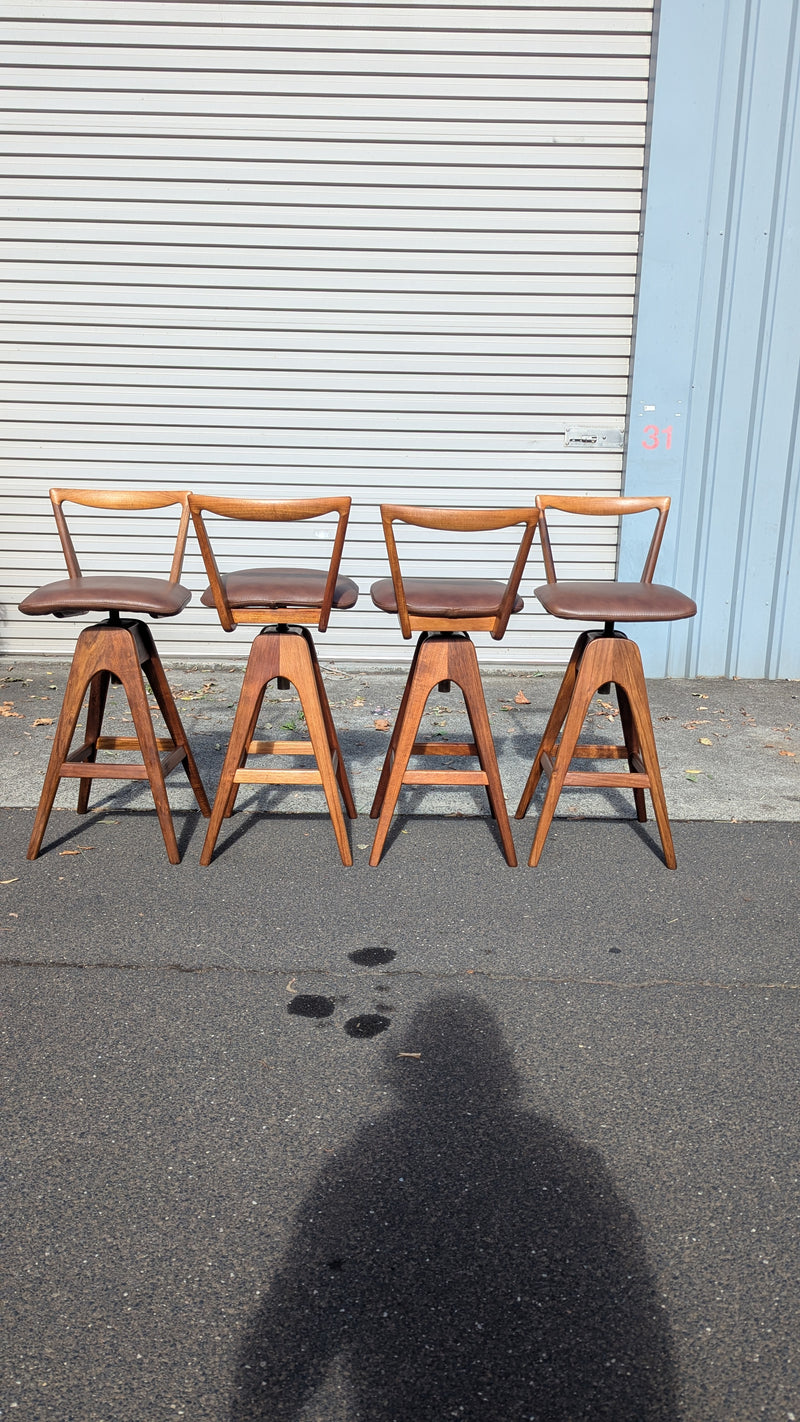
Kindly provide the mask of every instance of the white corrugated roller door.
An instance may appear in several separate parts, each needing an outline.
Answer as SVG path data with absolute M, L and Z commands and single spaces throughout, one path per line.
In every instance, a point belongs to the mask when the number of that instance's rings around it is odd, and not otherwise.
M 641 198 L 652 0 L 514 6 L 345 3 L 116 3 L 112 0 L 3 2 L 1 305 L 5 425 L 3 556 L 7 615 L 0 629 L 4 652 L 70 652 L 77 624 L 21 618 L 15 604 L 33 585 L 64 574 L 46 492 L 51 485 L 195 488 L 263 498 L 350 491 L 355 502 L 343 567 L 363 588 L 358 608 L 335 619 L 320 646 L 324 658 L 397 660 L 405 651 L 397 628 L 370 605 L 369 584 L 387 571 L 377 508 L 381 500 L 469 506 L 529 504 L 537 490 L 618 492 L 623 452 L 610 441 L 568 443 L 567 430 L 623 431 Z M 561 662 L 572 635 L 540 614 L 532 597 L 500 646 L 482 638 L 486 660 Z M 199 658 L 244 655 L 246 633 L 226 637 L 195 600 L 183 616 L 158 628 L 164 653 Z M 119 537 L 110 520 L 92 524 L 83 568 L 156 568 L 162 539 Z M 614 569 L 614 529 L 579 533 L 567 555 L 572 573 Z M 463 555 L 421 539 L 416 567 L 463 567 Z M 498 573 L 505 548 L 477 547 L 469 568 Z M 193 542 L 184 579 L 198 590 L 205 584 Z M 542 577 L 538 553 L 523 591 Z

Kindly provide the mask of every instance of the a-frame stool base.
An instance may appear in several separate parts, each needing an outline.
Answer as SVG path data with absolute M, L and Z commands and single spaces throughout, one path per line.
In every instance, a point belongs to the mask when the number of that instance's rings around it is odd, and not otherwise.
M 170 863 L 181 862 L 167 795 L 165 778 L 175 766 L 182 763 L 203 816 L 208 817 L 211 809 L 148 625 L 140 621 L 112 617 L 83 631 L 78 638 L 27 854 L 31 860 L 38 856 L 61 778 L 79 778 L 78 813 L 87 812 L 92 779 L 148 780 Z M 110 680 L 123 684 L 136 733 L 134 737 L 103 736 L 101 732 Z M 141 753 L 142 763 L 97 763 L 98 750 L 129 750 Z M 169 738 L 156 738 L 144 681 L 146 677 L 169 732 Z M 88 687 L 89 693 L 86 728 L 82 745 L 69 751 Z
M 405 785 L 485 785 L 492 814 L 497 824 L 506 861 L 512 868 L 517 863 L 475 649 L 467 633 L 423 632 L 419 638 L 370 814 L 378 823 L 369 862 L 374 868 L 380 862 L 391 820 L 401 788 Z M 427 700 L 434 687 L 452 681 L 462 690 L 474 740 L 468 743 L 415 741 Z M 480 770 L 408 770 L 411 755 L 428 756 L 477 756 Z
M 549 778 L 529 860 L 531 867 L 538 864 L 562 789 L 566 786 L 622 787 L 632 789 L 639 823 L 647 820 L 644 791 L 649 789 L 667 868 L 676 869 L 676 859 L 659 766 L 639 646 L 616 630 L 584 632 L 576 643 L 515 815 L 520 820 L 525 814 L 543 772 Z M 579 744 L 579 737 L 592 700 L 598 690 L 611 683 L 616 686 L 624 741 L 622 746 Z M 574 759 L 605 760 L 628 760 L 628 771 L 570 770 Z
M 322 785 L 343 864 L 351 867 L 353 860 L 339 796 L 350 819 L 357 815 L 311 634 L 306 627 L 278 624 L 264 628 L 253 641 L 200 862 L 204 866 L 210 864 L 223 819 L 231 815 L 240 784 L 273 784 Z M 275 678 L 296 688 L 310 736 L 309 741 L 253 741 L 266 687 Z M 246 761 L 251 755 L 314 756 L 316 770 L 247 768 Z

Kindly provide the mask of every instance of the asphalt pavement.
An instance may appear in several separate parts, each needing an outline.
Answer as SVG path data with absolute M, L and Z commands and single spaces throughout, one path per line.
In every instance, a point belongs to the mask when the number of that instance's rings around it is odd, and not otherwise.
M 245 788 L 208 869 L 198 865 L 204 829 L 180 768 L 169 781 L 183 863 L 168 864 L 147 787 L 106 784 L 79 818 L 72 784 L 62 790 L 37 862 L 24 855 L 65 679 L 64 664 L 43 660 L 1 665 L 3 972 L 4 1324 L 0 1348 L 0 1416 L 82 1422 L 149 1422 L 164 1418 L 317 1422 L 580 1422 L 800 1422 L 798 994 L 800 683 L 652 681 L 651 701 L 679 867 L 666 870 L 653 824 L 638 825 L 620 790 L 565 795 L 538 869 L 526 867 L 538 800 L 513 831 L 521 867 L 506 866 L 483 797 L 473 790 L 405 791 L 382 864 L 371 870 L 369 805 L 403 683 L 399 673 L 365 667 L 327 667 L 327 684 L 360 814 L 351 827 L 355 866 L 343 869 L 319 791 Z M 484 678 L 504 786 L 513 811 L 558 683 L 552 675 L 510 669 Z M 242 670 L 229 664 L 168 669 L 209 793 L 213 794 Z M 263 719 L 280 736 L 304 734 L 294 695 L 274 692 Z M 464 736 L 459 692 L 431 701 L 431 734 Z M 593 741 L 619 730 L 614 697 L 592 705 Z M 122 731 L 127 709 L 115 693 L 108 727 Z

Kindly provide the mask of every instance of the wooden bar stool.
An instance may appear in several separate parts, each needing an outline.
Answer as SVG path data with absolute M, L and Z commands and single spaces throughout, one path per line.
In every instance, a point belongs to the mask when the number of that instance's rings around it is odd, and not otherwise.
M 403 636 L 408 640 L 414 630 L 420 633 L 370 814 L 378 823 L 369 862 L 373 867 L 379 863 L 398 796 L 402 785 L 484 785 L 509 866 L 517 864 L 475 649 L 468 632 L 485 629 L 496 640 L 503 638 L 511 613 L 520 611 L 524 605 L 518 590 L 538 522 L 539 510 L 528 508 L 493 510 L 451 510 L 381 505 L 381 513 L 392 578 L 377 581 L 371 588 L 372 601 L 383 611 L 398 615 Z M 507 584 L 481 578 L 402 577 L 393 525 L 397 522 L 429 530 L 475 533 L 494 531 L 524 524 L 522 537 Z M 415 740 L 427 699 L 436 685 L 446 692 L 452 680 L 462 690 L 473 736 L 472 742 L 423 742 Z M 480 770 L 409 770 L 410 756 L 476 756 Z
M 343 864 L 352 865 L 352 855 L 339 798 L 340 793 L 350 819 L 357 815 L 311 634 L 306 624 L 313 624 L 323 633 L 327 628 L 331 610 L 352 608 L 358 599 L 358 586 L 349 578 L 338 574 L 351 502 L 349 497 L 272 502 L 239 498 L 190 496 L 189 504 L 210 584 L 201 600 L 205 606 L 215 607 L 224 630 L 231 631 L 240 624 L 266 623 L 252 645 L 201 858 L 202 866 L 210 863 L 223 818 L 231 816 L 240 784 L 322 785 Z M 275 524 L 312 520 L 334 513 L 338 515 L 331 559 L 325 571 L 307 568 L 258 566 L 221 574 L 212 548 L 205 513 L 223 519 Z M 275 678 L 282 689 L 296 686 L 311 741 L 265 741 L 253 740 L 267 684 Z M 247 757 L 252 756 L 314 756 L 317 769 L 246 768 Z
M 78 637 L 27 854 L 28 860 L 37 858 L 61 778 L 79 778 L 78 813 L 87 812 L 92 779 L 149 780 L 170 863 L 180 862 L 164 777 L 182 763 L 201 811 L 207 817 L 210 811 L 204 788 L 148 626 L 137 618 L 124 617 L 120 614 L 147 614 L 154 618 L 176 616 L 189 601 L 192 593 L 179 582 L 189 523 L 188 493 L 96 490 L 52 488 L 50 495 L 69 577 L 36 589 L 19 605 L 22 613 L 63 618 L 99 611 L 108 613 L 107 619 L 83 630 Z M 83 576 L 62 508 L 65 502 L 108 511 L 141 511 L 181 506 L 181 515 L 168 579 L 117 573 Z M 122 683 L 136 732 L 135 737 L 102 736 L 101 732 L 110 681 Z M 169 731 L 169 738 L 156 738 L 144 682 L 146 677 Z M 133 750 L 142 754 L 142 763 L 97 763 L 97 752 L 104 750 Z M 88 687 L 90 693 L 83 744 L 69 751 Z
M 667 867 L 675 869 L 676 860 L 655 743 L 640 650 L 623 632 L 615 630 L 615 622 L 651 622 L 683 619 L 696 615 L 696 603 L 676 589 L 652 583 L 670 504 L 669 497 L 567 497 L 540 495 L 535 501 L 541 513 L 540 530 L 547 583 L 535 589 L 535 595 L 549 613 L 559 618 L 604 623 L 603 631 L 585 631 L 578 637 L 516 812 L 516 819 L 524 816 L 543 771 L 549 780 L 529 859 L 530 866 L 537 866 L 563 786 L 627 787 L 633 791 L 638 822 L 647 821 L 644 791 L 649 789 Z M 658 509 L 656 525 L 639 582 L 599 581 L 557 581 L 546 514 L 549 509 L 582 516 L 620 516 Z M 612 684 L 616 687 L 624 746 L 577 743 L 595 692 Z M 601 771 L 569 769 L 573 759 L 626 760 L 629 769 Z

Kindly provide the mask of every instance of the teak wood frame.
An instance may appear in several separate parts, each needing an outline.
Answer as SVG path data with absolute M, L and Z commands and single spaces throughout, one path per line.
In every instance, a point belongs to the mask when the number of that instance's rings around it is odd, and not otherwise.
M 676 859 L 659 764 L 639 646 L 607 620 L 602 631 L 583 632 L 577 639 L 514 817 L 523 819 L 543 772 L 548 782 L 529 858 L 529 866 L 538 865 L 562 789 L 566 786 L 629 788 L 633 793 L 638 822 L 647 822 L 644 790 L 649 789 L 667 868 L 676 869 Z M 670 497 L 569 497 L 538 495 L 535 502 L 541 514 L 539 526 L 547 583 L 556 584 L 557 579 L 546 515 L 547 509 L 587 516 L 621 516 L 658 509 L 658 516 L 640 580 L 644 584 L 652 583 L 670 504 Z M 624 745 L 578 743 L 595 692 L 611 684 L 616 687 Z M 574 760 L 628 760 L 628 771 L 570 770 Z
M 327 630 L 340 566 L 351 504 L 350 496 L 278 501 L 269 501 L 221 496 L 202 496 L 191 493 L 189 497 L 190 512 L 206 570 L 215 607 L 223 629 L 229 633 L 239 625 L 298 623 L 315 625 L 321 633 Z M 338 518 L 324 592 L 320 605 L 309 608 L 294 607 L 266 608 L 231 608 L 203 516 L 207 512 L 229 520 L 274 523 L 306 521 L 335 513 Z
M 405 785 L 484 785 L 508 865 L 515 867 L 517 862 L 476 653 L 468 632 L 485 629 L 496 640 L 502 639 L 512 612 L 539 519 L 538 509 L 467 510 L 433 509 L 382 504 L 381 515 L 399 621 L 404 638 L 409 639 L 415 631 L 420 633 L 369 817 L 379 819 L 369 860 L 373 868 L 379 864 L 401 788 Z M 524 524 L 520 545 L 496 614 L 488 616 L 443 617 L 410 613 L 393 526 L 395 522 L 441 531 L 473 533 L 493 531 Z M 462 691 L 473 737 L 471 742 L 418 741 L 416 737 L 428 698 L 436 685 L 446 692 L 453 681 Z M 410 756 L 464 756 L 478 758 L 480 770 L 408 770 Z
M 79 778 L 77 813 L 87 812 L 92 779 L 148 780 L 170 863 L 179 864 L 180 858 L 164 779 L 177 765 L 182 763 L 202 814 L 208 818 L 211 809 L 150 630 L 140 619 L 123 618 L 113 610 L 107 619 L 83 630 L 78 637 L 27 853 L 31 861 L 38 856 L 61 778 Z M 113 491 L 53 488 L 49 493 L 70 579 L 80 579 L 82 574 L 63 508 L 65 503 L 112 511 L 150 510 L 180 505 L 181 511 L 168 582 L 179 583 L 189 524 L 188 494 L 184 491 Z M 102 736 L 102 727 L 110 681 L 118 681 L 125 691 L 136 733 L 134 737 Z M 167 739 L 155 735 L 144 682 L 146 677 L 170 734 Z M 97 752 L 105 750 L 129 750 L 141 753 L 142 763 L 97 763 Z M 86 725 L 81 746 L 69 750 L 88 687 L 89 695 Z
M 232 815 L 240 784 L 271 784 L 322 785 L 343 865 L 352 866 L 353 858 L 339 796 L 350 819 L 356 818 L 356 810 L 312 637 L 306 623 L 325 631 L 332 609 L 351 503 L 350 497 L 271 501 L 191 495 L 190 512 L 207 572 L 214 603 L 223 628 L 229 632 L 239 625 L 265 624 L 252 645 L 200 861 L 203 866 L 210 865 L 223 820 Z M 336 513 L 336 531 L 321 605 L 313 608 L 279 607 L 231 608 L 203 515 L 208 512 L 227 519 L 270 523 L 304 521 Z M 295 685 L 311 741 L 253 740 L 267 686 L 275 678 L 281 687 Z M 247 758 L 251 756 L 314 756 L 316 770 L 247 768 Z

